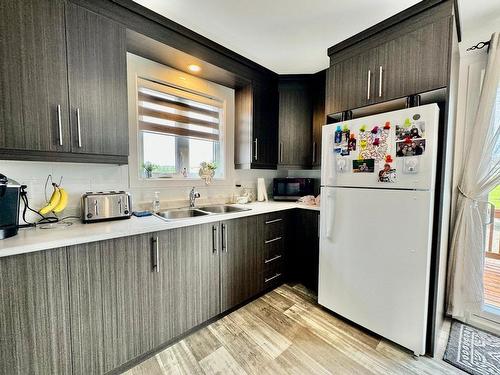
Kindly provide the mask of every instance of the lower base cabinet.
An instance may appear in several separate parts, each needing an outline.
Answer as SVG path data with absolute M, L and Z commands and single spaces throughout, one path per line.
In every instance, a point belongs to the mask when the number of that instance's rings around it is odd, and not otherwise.
M 159 347 L 223 312 L 228 310 L 283 282 L 285 269 L 287 213 L 283 212 L 248 217 L 90 243 L 20 255 L 0 258 L 0 375 L 23 374 L 105 374 L 142 355 Z
M 70 320 L 69 297 L 67 283 L 68 278 L 66 249 L 65 248 L 0 258 L 0 374 L 4 375 L 47 374 L 71 374 Z

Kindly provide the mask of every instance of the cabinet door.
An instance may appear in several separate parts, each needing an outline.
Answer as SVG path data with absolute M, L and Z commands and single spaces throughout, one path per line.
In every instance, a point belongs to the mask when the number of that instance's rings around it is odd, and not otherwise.
M 0 258 L 0 374 L 71 374 L 71 355 L 70 340 L 68 283 L 66 249 L 55 249 L 29 254 Z
M 71 315 L 72 351 L 74 355 L 73 366 L 73 374 L 97 374 L 104 373 L 154 348 L 155 320 L 155 303 L 161 294 L 159 285 L 155 282 L 151 259 L 151 235 L 142 235 L 80 245 L 68 248 Z
M 377 76 L 376 80 L 377 86 L 376 101 L 384 101 L 424 92 L 444 87 L 448 85 L 449 40 L 452 27 L 451 18 L 443 18 L 423 27 L 403 35 L 379 46 L 377 50 L 379 62 L 376 71 Z
M 312 160 L 312 102 L 311 93 L 309 90 L 309 82 L 303 79 L 301 80 L 288 80 L 280 82 L 279 87 L 279 153 L 278 162 L 281 166 L 290 167 L 310 167 Z
M 262 168 L 271 169 L 276 168 L 278 152 L 278 95 L 277 86 L 273 83 L 266 85 L 259 83 L 253 83 L 253 122 L 252 127 L 253 131 L 252 148 L 252 160 L 251 164 L 252 168 Z
M 159 233 L 160 271 L 164 288 L 164 301 L 161 307 L 167 316 L 163 318 L 170 323 L 171 337 L 177 336 L 217 315 L 220 311 L 219 276 L 219 256 L 217 248 L 212 241 L 218 239 L 212 223 L 175 229 Z M 219 228 L 217 223 L 214 228 Z
M 259 293 L 262 288 L 261 276 L 263 261 L 262 254 L 257 246 L 258 236 L 257 216 L 243 218 L 225 221 L 221 223 L 220 285 L 221 293 L 221 310 L 225 311 L 245 301 Z
M 70 103 L 71 107 L 70 114 L 72 134 L 72 152 L 81 153 L 124 156 L 128 155 L 128 125 L 126 71 L 126 53 L 125 28 L 110 20 L 76 5 L 68 3 L 67 10 L 67 27 Z
M 311 88 L 312 96 L 313 119 L 312 152 L 312 167 L 319 167 L 321 164 L 322 140 L 322 127 L 326 124 L 325 105 L 325 85 L 326 71 L 321 71 L 313 76 Z
M 289 257 L 289 265 L 290 275 L 293 280 L 298 282 L 310 289 L 317 292 L 318 288 L 319 252 L 319 212 L 311 210 L 297 210 L 294 215 L 293 226 L 293 250 Z
M 374 103 L 375 87 L 375 68 L 378 61 L 378 56 L 375 50 L 369 50 L 345 59 L 329 67 L 327 74 L 327 114 L 336 113 L 361 107 Z
M 2 97 L 0 101 L 0 149 L 10 149 L 40 151 L 70 151 L 70 140 L 68 120 L 68 97 L 66 51 L 64 12 L 64 2 L 60 0 L 6 0 L 0 2 L 0 57 L 3 66 L 0 72 L 0 90 Z

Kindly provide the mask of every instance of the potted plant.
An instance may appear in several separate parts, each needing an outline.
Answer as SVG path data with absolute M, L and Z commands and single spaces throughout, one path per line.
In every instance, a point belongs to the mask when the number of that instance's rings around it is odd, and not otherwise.
M 143 162 L 142 166 L 145 172 L 146 179 L 147 178 L 152 178 L 152 174 L 154 170 L 158 168 L 158 165 L 152 163 L 148 161 L 144 163 Z
M 217 165 L 213 162 L 202 162 L 200 165 L 199 174 L 200 178 L 204 180 L 206 185 L 209 185 L 212 181 L 215 174 L 215 170 L 217 169 Z

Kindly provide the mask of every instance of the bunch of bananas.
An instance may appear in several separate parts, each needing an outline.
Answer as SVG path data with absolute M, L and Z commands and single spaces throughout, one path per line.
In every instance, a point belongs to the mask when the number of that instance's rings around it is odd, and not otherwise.
M 39 210 L 40 215 L 45 215 L 51 212 L 58 213 L 64 210 L 68 203 L 68 195 L 66 191 L 60 186 L 55 183 L 52 183 L 53 188 L 53 192 L 49 201 L 46 205 Z

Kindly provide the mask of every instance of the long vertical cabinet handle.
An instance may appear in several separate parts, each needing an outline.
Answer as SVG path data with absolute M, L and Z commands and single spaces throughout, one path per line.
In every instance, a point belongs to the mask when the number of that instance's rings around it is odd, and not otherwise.
M 80 148 L 82 147 L 81 130 L 81 125 L 80 112 L 80 108 L 77 108 L 76 111 L 77 127 L 78 143 L 78 147 Z
M 258 138 L 255 138 L 254 143 L 255 147 L 255 151 L 254 158 L 257 162 L 258 158 Z
M 316 163 L 316 142 L 313 142 L 312 158 L 312 162 L 313 164 Z
M 57 105 L 57 121 L 58 125 L 59 141 L 59 145 L 62 146 L 63 146 L 63 137 L 62 128 L 61 109 L 61 105 Z
M 383 76 L 383 69 L 381 65 L 379 68 L 379 97 L 382 97 L 382 92 Z
M 367 81 L 367 100 L 371 99 L 370 98 L 371 84 L 371 71 L 369 68 L 368 72 Z
M 227 229 L 225 224 L 223 224 L 221 225 L 222 235 L 222 252 L 226 252 L 228 251 L 227 246 Z
M 212 233 L 213 249 L 212 249 L 214 254 L 216 254 L 218 251 L 218 225 L 213 225 L 212 229 Z
M 279 160 L 281 164 L 283 161 L 283 144 L 281 141 L 279 144 Z
M 152 239 L 152 269 L 155 273 L 160 271 L 159 258 L 159 237 L 157 236 Z
M 326 223 L 326 237 L 331 240 L 333 240 L 333 236 L 334 216 L 334 204 L 331 203 L 334 202 L 334 194 L 330 192 L 327 195 L 327 201 L 328 201 L 326 213 L 327 217 Z

